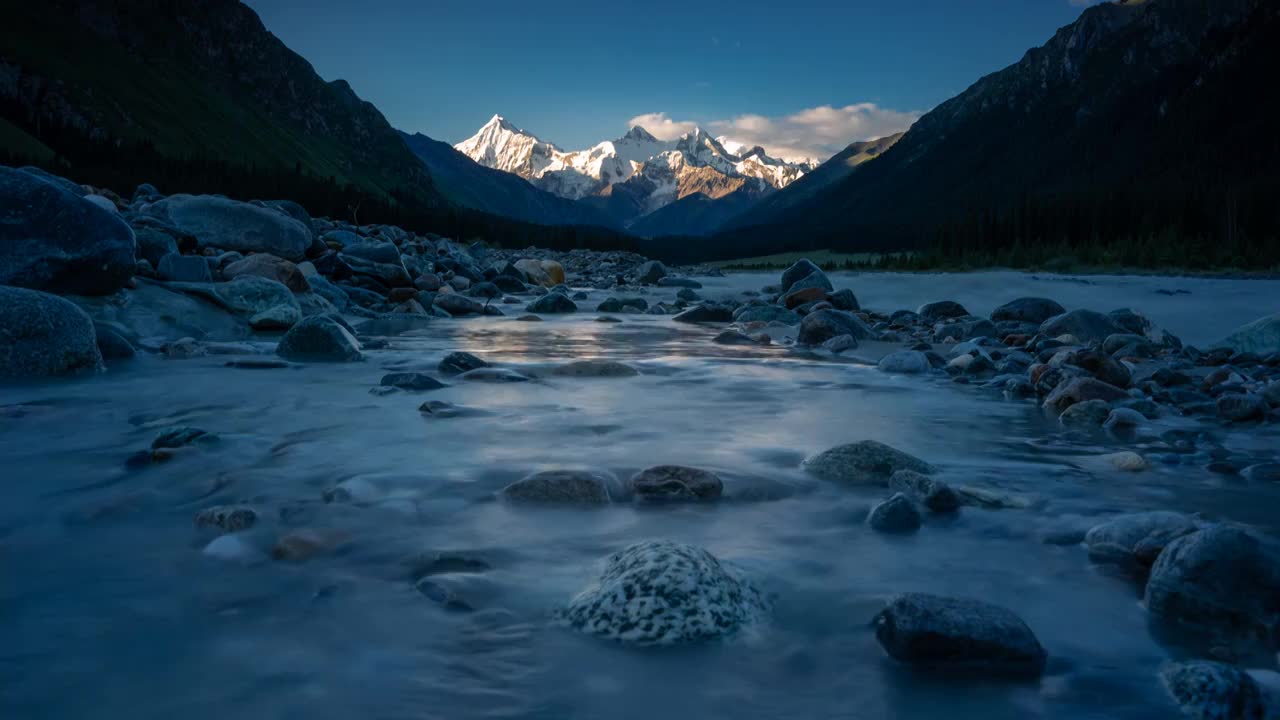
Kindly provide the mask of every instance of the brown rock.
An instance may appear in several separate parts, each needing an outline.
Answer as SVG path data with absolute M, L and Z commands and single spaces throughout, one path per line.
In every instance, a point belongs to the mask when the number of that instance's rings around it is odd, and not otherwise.
M 258 253 L 229 264 L 221 270 L 227 281 L 242 275 L 257 276 L 280 282 L 294 292 L 310 292 L 310 286 L 304 274 L 293 262 L 265 253 Z

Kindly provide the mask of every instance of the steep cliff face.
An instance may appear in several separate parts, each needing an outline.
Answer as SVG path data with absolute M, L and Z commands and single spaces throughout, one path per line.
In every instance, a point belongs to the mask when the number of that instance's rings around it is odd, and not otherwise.
M 7 120 L 30 134 L 49 134 L 49 128 L 68 128 L 90 138 L 123 144 L 145 142 L 174 157 L 205 156 L 251 165 L 297 168 L 318 177 L 350 182 L 378 194 L 408 193 L 422 200 L 436 200 L 429 174 L 374 105 L 360 99 L 345 81 L 324 82 L 307 62 L 267 31 L 253 10 L 235 0 L 49 0 L 39 3 L 5 1 L 0 39 L 0 96 Z

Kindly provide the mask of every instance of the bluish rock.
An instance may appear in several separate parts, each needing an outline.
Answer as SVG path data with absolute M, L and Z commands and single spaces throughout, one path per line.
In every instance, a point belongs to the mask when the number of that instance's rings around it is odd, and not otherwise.
M 69 301 L 47 293 L 14 287 L 0 286 L 0 378 L 11 379 L 64 375 L 101 370 L 103 366 L 94 323 L 84 311 Z

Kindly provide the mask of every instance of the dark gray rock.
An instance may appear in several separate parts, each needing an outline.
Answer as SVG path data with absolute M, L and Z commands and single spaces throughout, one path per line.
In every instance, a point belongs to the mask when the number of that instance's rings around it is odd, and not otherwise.
M 964 317 L 969 316 L 969 312 L 960 304 L 954 301 L 945 300 L 925 304 L 919 307 L 916 312 L 927 321 L 935 322 L 939 320 Z
M 919 374 L 928 372 L 933 368 L 928 358 L 923 352 L 911 350 L 903 350 L 889 354 L 880 360 L 878 367 L 882 372 L 897 374 Z
M 1137 567 L 1150 567 L 1161 549 L 1178 538 L 1196 531 L 1199 526 L 1194 519 L 1180 513 L 1164 511 L 1152 511 L 1119 516 L 1095 526 L 1086 533 L 1084 540 L 1091 559 L 1095 562 Z
M 672 321 L 684 323 L 708 323 L 731 322 L 733 318 L 733 308 L 726 306 L 704 303 L 690 308 L 672 317 Z
M 277 354 L 288 360 L 308 362 L 346 362 L 363 360 L 360 344 L 347 329 L 330 317 L 324 316 L 312 316 L 301 320 L 286 333 L 277 347 Z
M 516 503 L 574 505 L 606 505 L 611 501 L 608 489 L 609 477 L 603 474 L 589 471 L 573 470 L 552 470 L 532 474 L 505 487 L 499 493 L 503 499 Z
M 1047 319 L 1040 327 L 1039 333 L 1052 339 L 1067 334 L 1082 342 L 1102 342 L 1111 335 L 1126 332 L 1108 316 L 1094 311 L 1078 309 Z
M 476 314 L 484 314 L 485 306 L 481 303 L 475 300 L 456 293 L 441 293 L 434 296 L 433 305 L 448 313 L 452 316 L 460 316 Z
M 56 293 L 88 295 L 107 295 L 128 284 L 136 268 L 134 231 L 120 217 L 71 192 L 62 185 L 27 172 L 0 166 L 0 284 Z
M 440 372 L 449 375 L 456 375 L 480 368 L 490 367 L 489 363 L 470 353 L 464 352 L 452 352 L 440 361 L 438 368 Z
M 211 283 L 213 279 L 208 261 L 202 256 L 187 256 L 172 253 L 162 256 L 156 269 L 159 278 L 166 281 L 205 283 Z
M 919 472 L 904 469 L 894 472 L 889 479 L 889 487 L 897 492 L 904 493 L 932 512 L 939 513 L 956 511 L 962 503 L 960 496 L 945 482 Z
M 1033 297 L 1026 297 L 1013 300 L 995 309 L 991 314 L 991 320 L 996 322 L 1007 321 L 1027 322 L 1039 325 L 1053 317 L 1064 314 L 1066 310 L 1058 303 L 1050 299 Z
M 283 284 L 266 278 L 253 275 L 242 275 L 229 282 L 217 283 L 212 286 L 212 292 L 223 305 L 235 313 L 252 317 L 282 306 L 293 309 L 297 318 L 301 316 L 301 308 L 295 295 Z
M 627 312 L 627 308 L 637 309 L 641 311 L 649 309 L 649 304 L 645 299 L 636 297 L 636 298 L 610 297 L 600 303 L 597 307 L 597 312 L 608 313 L 618 313 Z
M 801 321 L 801 317 L 793 311 L 776 305 L 747 305 L 737 309 L 732 316 L 733 321 L 741 323 L 760 322 L 778 322 L 788 325 L 798 325 Z
M 304 260 L 312 239 L 310 228 L 285 214 L 276 210 L 217 196 L 173 195 L 147 206 L 145 212 L 170 224 L 195 238 L 201 249 L 209 247 L 244 252 L 264 252 L 293 261 Z
M 723 489 L 723 482 L 715 473 L 697 468 L 673 465 L 661 465 L 648 468 L 637 473 L 629 479 L 629 487 L 637 500 L 648 502 L 686 502 L 715 500 L 721 496 Z
M 251 507 L 240 505 L 222 505 L 203 509 L 194 516 L 194 525 L 198 528 L 214 528 L 227 532 L 237 532 L 251 528 L 256 524 L 258 517 L 257 513 Z
M 835 310 L 819 310 L 804 317 L 800 325 L 797 342 L 807 345 L 819 345 L 831 338 L 840 335 L 850 335 L 857 340 L 875 339 L 875 333 L 859 318 L 851 313 Z
M 933 669 L 975 671 L 1019 677 L 1038 677 L 1044 670 L 1047 654 L 1034 634 L 1021 618 L 1005 608 L 971 599 L 944 597 L 919 593 L 909 593 L 897 596 L 874 620 L 877 639 L 890 656 L 901 662 Z
M 425 391 L 443 388 L 447 386 L 429 375 L 424 373 L 414 372 L 402 372 L 398 373 L 391 373 L 383 376 L 380 382 L 381 387 L 392 387 L 404 390 L 417 391 Z
M 28 289 L 0 286 L 0 378 L 11 379 L 64 375 L 82 372 L 98 372 L 103 366 L 94 324 L 88 315 L 73 303 L 53 295 Z
M 577 312 L 578 306 L 568 297 L 558 292 L 551 292 L 530 303 L 525 308 L 527 312 L 546 314 L 564 314 Z
M 801 259 L 785 270 L 781 277 L 779 292 L 784 293 L 790 291 L 795 283 L 815 272 L 822 273 L 821 269 L 807 259 Z
M 1229 422 L 1244 422 L 1264 419 L 1269 411 L 1269 405 L 1261 396 L 1250 393 L 1227 393 L 1217 398 L 1216 405 L 1219 417 Z
M 851 312 L 855 312 L 861 309 L 858 301 L 852 290 L 848 289 L 843 289 L 827 294 L 827 301 L 830 302 L 835 309 Z
M 1099 428 L 1107 419 L 1112 409 L 1109 402 L 1095 399 L 1075 403 L 1066 408 L 1059 417 L 1059 422 L 1065 426 L 1083 428 Z
M 1203 660 L 1169 663 L 1160 672 L 1161 681 L 1171 697 L 1177 702 L 1185 717 L 1207 720 L 1266 720 L 1270 717 L 1263 693 L 1254 679 L 1241 669 L 1223 663 Z
M 1274 540 L 1257 536 L 1241 528 L 1223 525 L 1214 525 L 1174 540 L 1160 553 L 1152 568 L 1145 592 L 1146 606 L 1153 617 L 1162 623 L 1189 626 L 1210 631 L 1221 637 L 1255 640 L 1272 649 L 1277 641 L 1276 631 L 1280 624 L 1280 550 Z
M 822 479 L 849 484 L 886 486 L 894 472 L 908 470 L 923 474 L 932 474 L 935 468 L 908 454 L 876 441 L 867 440 L 835 447 L 806 459 L 803 466 L 806 471 Z
M 899 492 L 872 508 L 867 519 L 868 526 L 879 532 L 894 534 L 909 533 L 919 529 L 921 522 L 921 516 L 912 499 L 903 493 Z
M 638 375 L 639 371 L 632 367 L 620 362 L 603 359 L 589 359 L 570 362 L 556 367 L 551 370 L 550 374 L 559 377 L 590 377 L 605 378 L 632 377 Z
M 132 343 L 116 330 L 103 324 L 95 323 L 95 333 L 97 345 L 104 360 L 126 360 L 135 357 L 136 351 Z
M 734 569 L 699 547 L 666 541 L 646 541 L 632 545 L 610 557 L 600 578 L 571 601 L 559 617 L 571 628 L 600 638 L 637 646 L 669 646 L 724 638 L 756 623 L 768 612 L 769 605 L 765 597 Z
M 650 260 L 641 265 L 636 272 L 636 277 L 638 282 L 649 284 L 656 284 L 658 281 L 667 276 L 668 271 L 664 264 L 656 260 Z

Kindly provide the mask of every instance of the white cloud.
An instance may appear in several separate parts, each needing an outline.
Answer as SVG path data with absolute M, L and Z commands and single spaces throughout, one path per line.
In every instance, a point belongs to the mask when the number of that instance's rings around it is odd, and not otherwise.
M 674 121 L 664 112 L 642 114 L 632 118 L 628 122 L 628 128 L 638 126 L 642 127 L 656 138 L 665 141 L 674 140 L 685 134 L 693 131 L 698 123 L 691 121 Z
M 748 147 L 760 145 L 771 155 L 784 158 L 813 158 L 826 159 L 854 141 L 874 139 L 905 130 L 923 113 L 912 111 L 899 111 L 881 107 L 873 103 L 861 103 L 838 107 L 827 105 L 804 109 L 788 115 L 771 117 L 757 114 L 744 114 L 730 119 L 710 121 L 704 125 L 716 135 L 725 136 Z M 693 130 L 697 123 L 690 121 L 675 121 L 663 111 L 639 116 L 630 120 L 630 125 L 640 125 L 660 139 L 671 140 Z

